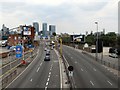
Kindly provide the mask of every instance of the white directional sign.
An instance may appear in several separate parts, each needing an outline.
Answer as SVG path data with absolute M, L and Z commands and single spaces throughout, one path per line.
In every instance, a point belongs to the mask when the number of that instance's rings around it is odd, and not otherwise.
M 86 48 L 88 48 L 88 44 L 86 42 L 84 46 Z
M 71 76 L 73 76 L 73 71 L 69 71 L 69 76 L 73 77 Z

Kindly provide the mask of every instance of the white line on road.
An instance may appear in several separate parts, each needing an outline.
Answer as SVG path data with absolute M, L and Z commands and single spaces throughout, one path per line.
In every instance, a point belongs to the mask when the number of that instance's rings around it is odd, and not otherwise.
M 37 72 L 39 71 L 40 67 L 38 67 Z
M 113 84 L 109 81 L 106 81 L 111 85 Z
M 49 75 L 51 75 L 51 72 L 49 72 Z
M 112 72 L 111 70 L 110 72 Z
M 50 78 L 50 75 L 47 77 Z
M 7 88 L 15 81 L 28 69 L 37 58 L 39 54 L 37 54 L 37 55 L 33 60 L 23 71 L 23 72 L 20 73 L 12 82 L 5 87 L 6 88 Z M 39 53 L 39 48 L 38 51 Z
M 82 71 L 83 71 L 82 67 L 81 70 Z
M 47 86 L 46 85 L 45 90 L 47 90 Z
M 32 82 L 33 80 L 34 79 L 29 80 Z
M 97 69 L 93 68 L 94 71 L 97 71 L 95 70 Z
M 77 64 L 77 61 L 75 61 L 75 64 Z
M 47 82 L 49 82 L 50 78 L 49 79 L 48 77 Z
M 91 80 L 90 83 L 94 86 L 93 82 Z
M 48 86 L 48 82 L 47 81 L 46 86 Z
M 43 63 L 40 63 L 40 67 L 42 64 Z

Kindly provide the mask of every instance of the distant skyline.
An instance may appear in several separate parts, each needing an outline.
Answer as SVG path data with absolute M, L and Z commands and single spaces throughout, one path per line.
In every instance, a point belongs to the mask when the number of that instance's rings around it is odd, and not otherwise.
M 97 21 L 98 23 L 99 31 L 102 31 L 104 28 L 106 32 L 118 32 L 118 1 L 120 0 L 22 0 L 0 0 L 0 29 L 2 28 L 2 24 L 5 24 L 6 27 L 11 28 L 18 27 L 16 26 L 23 25 L 32 25 L 33 22 L 38 22 L 39 24 L 39 30 L 42 30 L 42 23 L 46 22 L 49 25 L 56 25 L 56 32 L 59 33 L 67 33 L 72 34 L 73 32 L 76 34 L 85 34 L 85 33 L 87 30 L 89 34 L 91 31 L 96 32 L 96 27 L 95 22 Z

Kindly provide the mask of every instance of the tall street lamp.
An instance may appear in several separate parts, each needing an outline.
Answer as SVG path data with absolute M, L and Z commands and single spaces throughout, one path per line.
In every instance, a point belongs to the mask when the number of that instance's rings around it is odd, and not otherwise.
M 97 38 L 96 43 L 96 60 L 97 62 L 98 54 L 98 22 L 95 22 L 97 31 L 97 35 L 96 40 Z

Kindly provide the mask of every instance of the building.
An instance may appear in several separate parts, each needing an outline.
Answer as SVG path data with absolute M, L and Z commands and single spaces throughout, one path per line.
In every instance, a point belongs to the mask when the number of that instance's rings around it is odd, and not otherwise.
M 28 26 L 23 26 L 23 27 L 27 27 L 28 28 L 26 32 L 26 30 L 24 30 L 25 28 L 23 30 L 21 34 L 19 33 L 10 34 L 8 38 L 8 45 L 11 46 L 16 46 L 18 44 L 23 44 L 21 43 L 28 44 L 29 41 L 32 41 L 33 43 L 35 35 L 34 30 L 36 28 Z
M 42 31 L 43 37 L 49 36 L 47 34 L 47 23 L 43 23 L 42 26 Z
M 33 22 L 33 26 L 35 29 L 35 33 L 38 32 L 39 32 L 39 23 L 37 22 Z
M 3 23 L 2 28 L 0 32 L 0 38 L 4 40 L 4 39 L 8 39 L 5 37 L 8 37 L 9 33 L 9 28 L 7 28 Z
M 56 34 L 56 29 L 55 25 L 49 25 L 49 30 L 50 36 L 53 36 L 54 31 Z

